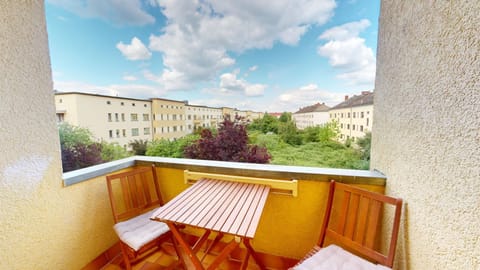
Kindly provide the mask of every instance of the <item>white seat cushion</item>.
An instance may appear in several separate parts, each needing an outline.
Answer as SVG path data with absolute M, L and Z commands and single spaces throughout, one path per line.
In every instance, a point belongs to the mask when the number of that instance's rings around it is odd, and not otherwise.
M 156 238 L 163 234 L 169 230 L 168 226 L 162 222 L 154 221 L 150 220 L 151 216 L 158 208 L 128 220 L 118 223 L 114 225 L 114 229 L 117 234 L 121 240 L 132 248 L 137 251 L 146 244 Z
M 392 270 L 382 265 L 374 264 L 347 251 L 338 246 L 334 245 L 328 245 L 330 246 L 321 249 L 317 252 L 311 257 L 307 259 L 299 265 L 293 268 L 299 270 L 368 270 Z

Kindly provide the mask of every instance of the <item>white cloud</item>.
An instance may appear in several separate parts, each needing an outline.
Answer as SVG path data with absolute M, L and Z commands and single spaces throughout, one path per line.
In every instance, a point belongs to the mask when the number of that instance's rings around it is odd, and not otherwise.
M 131 75 L 124 75 L 122 78 L 123 80 L 128 81 L 135 81 L 139 79 L 135 76 Z
M 247 96 L 251 97 L 258 96 L 262 96 L 267 86 L 263 84 L 249 84 L 246 80 L 237 78 L 238 71 L 231 73 L 225 73 L 220 76 L 220 91 L 226 93 L 233 91 L 234 92 L 240 92 Z
M 155 18 L 142 9 L 142 2 L 138 0 L 78 0 L 74 1 L 70 0 L 46 0 L 51 4 L 59 6 L 79 16 L 87 18 L 99 18 L 117 25 L 143 25 L 155 23 Z
M 258 66 L 256 65 L 249 67 L 249 71 L 252 72 L 257 70 L 258 68 Z
M 131 41 L 131 44 L 125 44 L 122 42 L 117 43 L 116 48 L 121 51 L 122 54 L 129 60 L 135 61 L 136 60 L 146 60 L 150 58 L 152 54 L 141 41 L 137 37 L 133 37 Z
M 63 92 L 81 92 L 104 95 L 127 97 L 136 98 L 146 98 L 159 97 L 165 95 L 166 92 L 158 87 L 154 87 L 149 85 L 135 84 L 129 84 L 119 85 L 117 84 L 101 86 L 103 85 L 96 85 L 84 82 L 74 81 L 54 81 L 54 89 Z
M 297 44 L 310 25 L 324 23 L 332 16 L 335 5 L 335 0 L 292 0 L 258 1 L 253 0 L 239 1 L 208 0 L 204 1 L 186 0 L 157 1 L 167 19 L 167 24 L 160 35 L 151 35 L 149 47 L 151 51 L 157 51 L 163 53 L 163 64 L 167 68 L 155 77 L 168 89 L 172 90 L 181 85 L 190 85 L 195 82 L 212 80 L 224 69 L 233 65 L 235 61 L 228 52 L 240 53 L 250 49 L 270 49 L 277 42 L 293 46 Z M 176 79 L 183 79 L 182 83 L 170 80 L 164 73 L 174 73 Z
M 287 91 L 280 95 L 274 100 L 270 104 L 267 108 L 268 111 L 275 112 L 281 112 L 285 111 L 294 112 L 298 110 L 301 107 L 312 105 L 318 102 L 323 103 L 329 106 L 333 106 L 339 103 L 343 100 L 344 96 L 343 94 L 336 93 L 330 92 L 326 90 L 321 89 L 315 84 L 310 84 L 298 88 Z
M 346 81 L 348 85 L 356 86 L 357 85 L 367 86 L 373 88 L 375 78 L 376 62 L 372 49 L 365 45 L 365 39 L 359 37 L 360 32 L 370 26 L 370 21 L 364 20 L 349 23 L 331 28 L 322 33 L 319 37 L 319 39 L 327 40 L 327 43 L 318 47 L 317 50 L 318 54 L 329 59 L 329 64 L 342 72 L 336 77 Z

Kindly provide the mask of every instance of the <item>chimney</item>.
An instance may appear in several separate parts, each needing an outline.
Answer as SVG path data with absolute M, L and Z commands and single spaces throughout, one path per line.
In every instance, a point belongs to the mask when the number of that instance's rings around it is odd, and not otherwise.
M 349 97 L 348 95 L 345 95 L 345 99 L 343 100 L 347 101 Z

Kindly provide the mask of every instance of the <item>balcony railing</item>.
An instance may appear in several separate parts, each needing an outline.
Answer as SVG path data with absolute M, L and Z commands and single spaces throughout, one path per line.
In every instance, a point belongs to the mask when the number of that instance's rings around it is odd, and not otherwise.
M 189 186 L 184 180 L 184 170 L 199 172 L 272 179 L 277 180 L 298 180 L 297 196 L 271 193 L 265 206 L 258 229 L 252 243 L 256 250 L 262 253 L 288 258 L 299 259 L 315 244 L 318 238 L 328 192 L 328 182 L 332 179 L 342 182 L 361 186 L 366 189 L 383 193 L 386 180 L 384 175 L 375 171 L 369 171 L 288 166 L 197 160 L 136 156 L 71 172 L 64 173 L 64 180 L 65 192 L 81 193 L 80 196 L 72 196 L 72 200 L 79 200 L 71 203 L 79 206 L 77 210 L 73 209 L 72 218 L 77 222 L 85 222 L 89 225 L 81 227 L 84 238 L 71 242 L 72 247 L 88 254 L 85 259 L 85 266 L 103 252 L 115 244 L 118 240 L 112 229 L 113 220 L 110 208 L 105 180 L 105 175 L 122 170 L 128 170 L 136 166 L 148 166 L 152 164 L 156 165 L 160 188 L 164 201 L 169 201 Z M 87 210 L 85 204 L 89 205 Z M 87 237 L 93 235 L 97 237 Z

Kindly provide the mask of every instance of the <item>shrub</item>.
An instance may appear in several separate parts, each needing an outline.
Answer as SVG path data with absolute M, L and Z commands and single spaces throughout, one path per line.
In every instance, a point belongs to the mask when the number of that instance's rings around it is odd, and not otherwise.
M 213 134 L 210 130 L 206 129 L 202 130 L 200 139 L 191 145 L 186 147 L 184 151 L 185 157 L 196 159 L 198 159 L 244 162 L 257 163 L 268 163 L 271 157 L 268 153 L 266 148 L 255 145 L 248 145 L 248 136 L 244 125 L 240 123 L 237 118 L 234 122 L 226 118 L 221 124 L 217 134 Z

